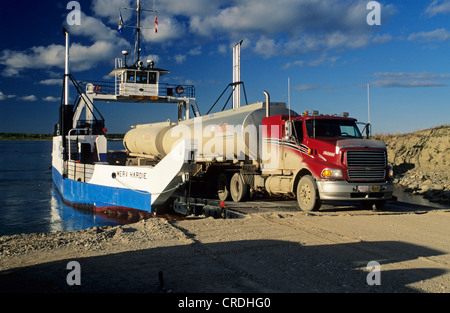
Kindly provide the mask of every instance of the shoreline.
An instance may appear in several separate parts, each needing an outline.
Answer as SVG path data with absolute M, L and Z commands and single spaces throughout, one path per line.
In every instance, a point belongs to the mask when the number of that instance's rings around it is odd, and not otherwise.
M 412 169 L 400 174 L 395 175 L 393 180 L 394 184 L 404 189 L 404 191 L 412 195 L 419 195 L 433 203 L 446 204 L 450 204 L 450 175 L 444 172 L 426 171 L 419 169 Z

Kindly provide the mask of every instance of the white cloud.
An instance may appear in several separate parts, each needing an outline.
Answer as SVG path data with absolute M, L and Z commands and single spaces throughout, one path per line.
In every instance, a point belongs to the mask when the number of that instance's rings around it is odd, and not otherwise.
M 371 85 L 379 87 L 389 88 L 394 87 L 404 87 L 408 88 L 419 87 L 442 87 L 447 85 L 441 82 L 431 81 L 420 81 L 416 80 L 412 81 L 390 80 L 383 80 L 381 81 L 375 81 L 371 82 Z
M 81 71 L 88 70 L 94 67 L 100 63 L 107 62 L 111 65 L 114 60 L 114 56 L 117 55 L 118 47 L 114 43 L 110 42 L 103 41 L 99 41 L 89 46 L 84 46 L 80 44 L 75 43 L 71 45 L 70 56 L 71 68 L 76 71 Z
M 28 69 L 46 69 L 56 67 L 60 69 L 64 69 L 65 49 L 64 45 L 57 45 L 53 44 L 48 46 L 43 46 L 33 47 L 24 51 L 5 50 L 0 53 L 0 64 L 6 66 L 1 75 L 9 77 L 20 75 L 21 71 Z M 104 62 L 111 64 L 120 48 L 112 42 L 108 41 L 97 41 L 91 45 L 85 46 L 79 43 L 73 43 L 70 47 L 70 65 L 71 71 L 81 71 L 88 70 Z M 49 84 L 55 81 L 52 80 L 45 80 L 40 83 Z
M 228 46 L 224 44 L 220 44 L 217 49 L 217 51 L 221 54 L 226 54 L 228 50 Z
M 440 14 L 450 14 L 450 1 L 448 0 L 433 0 L 431 4 L 426 8 L 425 13 L 427 15 L 430 17 Z
M 187 54 L 188 55 L 179 54 L 175 55 L 174 58 L 176 63 L 181 64 L 185 62 L 187 58 L 187 55 L 195 56 L 197 55 L 201 55 L 202 49 L 202 47 L 201 46 L 197 46 L 189 51 Z
M 133 1 L 129 0 L 93 0 L 92 3 L 92 9 L 95 15 L 104 18 L 108 19 L 109 23 L 118 25 L 119 21 L 119 9 L 123 6 L 127 7 L 131 7 Z M 125 22 L 128 21 L 132 13 L 130 10 L 122 10 L 122 17 Z
M 268 58 L 279 53 L 281 47 L 276 43 L 274 39 L 271 38 L 261 37 L 256 43 L 254 47 L 254 51 L 257 53 L 262 55 L 266 58 Z
M 70 63 L 71 71 L 81 71 L 88 70 L 100 64 L 107 62 L 111 64 L 123 48 L 129 45 L 124 38 L 121 37 L 118 31 L 107 26 L 100 19 L 87 15 L 81 12 L 81 24 L 69 26 L 65 22 L 65 27 L 69 32 L 71 36 L 70 57 Z M 21 72 L 27 69 L 51 69 L 55 68 L 64 69 L 65 49 L 64 45 L 56 44 L 51 44 L 47 46 L 35 46 L 23 51 L 16 51 L 8 49 L 4 50 L 0 53 L 0 64 L 5 66 L 1 74 L 8 77 L 19 76 Z M 40 83 L 45 85 L 56 84 L 56 80 L 42 80 Z M 115 6 L 116 13 L 119 6 Z M 78 42 L 83 39 L 83 44 Z
M 69 32 L 73 36 L 80 36 L 88 38 L 94 41 L 120 41 L 120 34 L 117 29 L 112 29 L 104 24 L 101 20 L 87 15 L 81 11 L 81 21 L 80 25 L 73 25 L 71 26 L 66 24 L 65 27 Z
M 190 17 L 195 16 L 200 16 L 202 17 L 210 15 L 215 12 L 227 6 L 236 1 L 232 0 L 191 0 L 187 1 L 173 0 L 165 0 L 163 1 L 157 1 L 156 5 L 156 9 L 161 12 L 171 12 L 172 15 L 181 15 Z
M 153 43 L 166 43 L 170 41 L 179 39 L 185 36 L 186 32 L 185 26 L 173 17 L 162 17 L 158 16 L 158 32 L 156 33 L 154 29 L 154 16 L 148 15 L 142 22 L 143 27 L 142 32 L 145 39 L 146 40 Z
M 422 32 L 414 33 L 408 36 L 408 40 L 413 41 L 425 42 L 438 41 L 445 41 L 450 40 L 450 32 L 448 31 L 444 28 L 440 28 L 433 31 L 427 32 Z
M 0 90 L 0 101 L 2 101 L 8 99 L 14 98 L 17 96 L 13 95 L 6 95 L 2 92 Z
M 303 91 L 313 90 L 324 89 L 326 90 L 338 88 L 335 86 L 329 86 L 315 85 L 313 84 L 309 85 L 305 84 L 303 85 L 298 85 L 293 88 L 294 90 Z
M 204 35 L 211 35 L 221 33 L 231 34 L 242 33 L 262 34 L 268 36 L 283 33 L 293 36 L 297 36 L 303 32 L 337 32 L 367 32 L 370 28 L 366 22 L 367 11 L 365 2 L 357 1 L 346 1 L 342 0 L 334 1 L 300 0 L 295 1 L 289 0 L 270 1 L 266 0 L 249 0 L 245 1 L 234 1 L 229 5 L 215 10 L 204 16 L 192 15 L 190 25 L 191 31 Z M 385 5 L 383 9 L 383 15 L 386 20 L 395 13 L 394 5 Z
M 201 55 L 202 51 L 202 47 L 200 46 L 198 46 L 194 48 L 189 51 L 189 54 L 192 55 Z
M 43 100 L 43 101 L 50 102 L 56 102 L 60 101 L 60 99 L 52 96 L 46 96 L 48 97 L 44 97 Z
M 177 62 L 183 62 L 182 54 L 198 55 L 203 52 L 200 47 L 209 40 L 236 42 L 245 37 L 245 45 L 256 53 L 266 58 L 276 55 L 295 55 L 316 51 L 326 52 L 332 49 L 353 49 L 362 48 L 374 43 L 384 43 L 393 39 L 389 34 L 374 35 L 374 28 L 369 27 L 366 22 L 367 10 L 366 3 L 356 0 L 319 1 L 315 0 L 248 0 L 244 1 L 234 0 L 193 0 L 187 1 L 168 0 L 157 3 L 158 15 L 158 32 L 153 31 L 155 14 L 144 13 L 142 22 L 144 41 L 181 47 L 186 43 L 199 45 L 189 53 L 177 51 Z M 71 71 L 88 70 L 102 63 L 111 63 L 121 50 L 131 45 L 117 32 L 119 9 L 122 5 L 129 6 L 135 5 L 135 1 L 127 0 L 94 0 L 91 5 L 92 17 L 82 12 L 81 25 L 66 26 L 72 34 L 71 57 Z M 24 51 L 5 50 L 0 53 L 0 65 L 4 66 L 1 75 L 6 76 L 18 76 L 26 69 L 64 69 L 64 45 L 53 45 L 32 47 Z M 391 4 L 382 6 L 383 23 L 396 13 L 395 7 Z M 135 23 L 131 19 L 134 10 L 121 10 L 126 23 Z M 444 29 L 435 34 L 427 34 L 438 38 L 448 38 L 449 34 Z M 419 33 L 410 35 L 410 39 L 426 38 L 426 34 Z M 144 8 L 152 9 L 153 1 L 144 1 Z M 228 50 L 224 44 L 220 44 L 218 51 L 223 54 Z M 51 84 L 50 80 L 41 83 Z
M 412 88 L 417 87 L 438 87 L 447 86 L 447 84 L 441 81 L 445 79 L 450 79 L 450 74 L 437 74 L 428 72 L 412 73 L 408 73 L 400 72 L 396 73 L 385 72 L 375 73 L 374 77 L 380 78 L 383 80 L 378 80 L 371 82 L 371 85 L 379 87 L 389 88 L 396 87 Z
M 32 102 L 35 101 L 39 100 L 38 99 L 35 95 L 29 95 L 27 96 L 19 97 L 18 99 L 20 100 Z
M 292 66 L 296 66 L 303 67 L 305 63 L 305 61 L 301 60 L 296 60 L 298 61 L 290 62 L 287 63 L 281 68 L 285 70 L 292 67 Z
M 158 33 L 154 32 L 154 20 L 155 14 L 146 12 L 142 14 L 143 33 L 145 40 L 151 43 L 162 43 L 167 46 L 195 41 L 204 43 L 209 40 L 225 40 L 236 42 L 244 38 L 253 44 L 251 48 L 257 53 L 267 57 L 280 54 L 289 55 L 325 49 L 354 49 L 364 47 L 374 43 L 386 43 L 392 39 L 388 34 L 373 36 L 374 28 L 367 25 L 366 18 L 368 13 L 365 2 L 350 0 L 321 1 L 315 0 L 281 0 L 277 1 L 261 0 L 248 0 L 244 1 L 234 0 L 193 0 L 187 1 L 167 0 L 155 4 L 158 12 Z M 127 6 L 135 6 L 132 0 L 94 0 L 92 6 L 95 16 L 107 19 L 114 31 L 118 24 L 119 8 L 123 3 Z M 382 7 L 384 25 L 396 12 L 394 5 L 389 4 Z M 126 23 L 135 23 L 130 19 L 132 10 L 121 10 Z M 152 1 L 144 1 L 146 9 L 152 8 Z M 88 23 L 96 24 L 95 19 L 88 19 Z M 223 44 L 218 52 L 225 53 Z M 105 28 L 99 23 L 99 29 Z M 266 47 L 270 50 L 260 50 Z
M 372 42 L 376 44 L 383 44 L 389 42 L 393 39 L 392 35 L 388 34 L 377 34 L 372 38 Z
M 186 55 L 177 54 L 179 55 L 175 55 L 174 58 L 176 63 L 180 64 L 184 63 L 186 59 Z
M 448 79 L 450 78 L 450 74 L 437 74 L 429 72 L 411 73 L 398 72 L 398 73 L 383 72 L 379 72 L 374 74 L 375 77 L 391 79 Z
M 6 66 L 3 72 L 3 76 L 17 76 L 22 69 L 40 69 L 55 66 L 61 67 L 64 62 L 64 47 L 59 45 L 50 45 L 46 47 L 41 46 L 37 47 L 33 47 L 24 52 L 14 51 L 7 49 L 8 50 L 3 50 L 0 56 L 0 64 Z
M 39 84 L 46 85 L 61 85 L 63 80 L 61 79 L 47 79 L 39 81 Z

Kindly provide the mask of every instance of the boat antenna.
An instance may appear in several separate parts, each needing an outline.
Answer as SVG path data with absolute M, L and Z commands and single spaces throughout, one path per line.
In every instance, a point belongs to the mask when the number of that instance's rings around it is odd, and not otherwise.
M 290 100 L 290 77 L 288 77 L 288 106 L 289 118 L 289 122 L 291 119 L 291 115 Z
M 141 25 L 141 12 L 144 11 L 150 12 L 157 13 L 156 9 L 155 8 L 155 0 L 153 0 L 153 8 L 151 9 L 143 9 L 143 4 L 144 4 L 142 0 L 137 0 L 137 4 L 136 9 L 129 8 L 124 6 L 121 7 L 121 9 L 134 10 L 136 10 L 137 14 L 136 33 L 136 63 L 139 67 L 140 60 L 141 48 L 141 31 L 143 27 Z M 155 19 L 155 23 L 157 23 L 157 19 Z M 130 27 L 128 26 L 123 26 L 126 27 Z M 120 28 L 122 27 L 121 25 Z
M 367 86 L 367 90 L 368 104 L 368 122 L 370 125 L 370 87 L 369 89 L 370 84 L 368 82 Z

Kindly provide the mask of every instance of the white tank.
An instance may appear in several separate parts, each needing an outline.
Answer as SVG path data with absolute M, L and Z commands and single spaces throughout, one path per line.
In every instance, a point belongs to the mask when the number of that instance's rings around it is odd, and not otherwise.
M 241 107 L 178 122 L 165 122 L 137 125 L 124 136 L 124 144 L 130 153 L 162 158 L 167 155 L 180 139 L 189 138 L 196 138 L 199 150 L 197 157 L 204 158 L 214 158 L 218 160 L 229 160 L 235 158 L 242 160 L 246 158 L 253 159 L 260 159 L 258 154 L 262 130 L 262 120 L 266 115 L 265 103 L 259 102 Z M 270 115 L 290 114 L 284 103 L 270 103 Z M 297 114 L 291 110 L 292 115 Z

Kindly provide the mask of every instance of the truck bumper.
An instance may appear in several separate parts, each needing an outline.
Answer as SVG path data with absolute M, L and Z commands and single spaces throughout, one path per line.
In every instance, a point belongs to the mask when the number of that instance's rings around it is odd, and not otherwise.
M 359 182 L 336 181 L 320 180 L 316 181 L 321 201 L 322 200 L 337 200 L 341 201 L 372 200 L 391 200 L 393 193 L 393 185 L 392 181 L 381 182 L 377 183 Z

